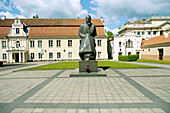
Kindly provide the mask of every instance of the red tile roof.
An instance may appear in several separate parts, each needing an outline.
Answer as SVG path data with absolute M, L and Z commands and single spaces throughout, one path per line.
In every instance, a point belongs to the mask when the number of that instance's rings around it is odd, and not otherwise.
M 35 36 L 78 36 L 78 32 L 80 24 L 84 23 L 85 21 L 85 19 L 51 19 L 43 19 L 39 18 L 41 19 L 20 19 L 22 23 L 26 24 L 26 26 L 30 28 L 29 35 L 30 36 L 34 37 Z M 13 23 L 15 19 L 8 19 L 4 20 L 0 20 L 0 27 L 2 27 L 1 31 L 0 32 L 0 36 L 6 36 L 8 34 L 9 30 Z M 104 26 L 100 19 L 92 19 L 92 23 L 95 24 L 97 31 L 97 36 L 106 36 L 104 32 Z M 3 29 L 4 28 L 6 29 Z
M 152 38 L 151 38 L 148 40 L 144 40 L 141 42 L 142 46 L 145 46 L 159 44 L 166 43 L 170 42 L 170 32 L 169 35 L 166 39 L 164 35 L 159 36 Z
M 30 36 L 34 37 L 37 36 L 78 36 L 78 33 L 79 27 L 30 27 L 29 37 Z M 105 36 L 104 29 L 103 27 L 96 27 L 97 32 L 97 36 Z
M 41 18 L 37 19 L 19 19 L 28 26 L 78 26 L 86 21 L 84 20 L 86 19 L 59 19 L 53 18 L 55 19 L 51 18 L 43 19 L 44 18 Z M 15 19 L 7 19 L 5 20 L 0 20 L 0 26 L 12 26 L 12 22 L 13 23 Z M 97 26 L 104 26 L 100 19 L 92 19 L 92 23 L 96 25 Z
M 3 37 L 8 35 L 10 28 L 11 27 L 0 27 L 0 37 Z

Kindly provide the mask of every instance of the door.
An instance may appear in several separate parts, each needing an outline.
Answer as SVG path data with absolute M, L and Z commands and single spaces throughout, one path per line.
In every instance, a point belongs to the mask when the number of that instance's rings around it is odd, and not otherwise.
M 15 62 L 19 62 L 19 53 L 16 53 L 15 56 Z
M 159 60 L 163 60 L 163 49 L 158 49 L 159 53 Z

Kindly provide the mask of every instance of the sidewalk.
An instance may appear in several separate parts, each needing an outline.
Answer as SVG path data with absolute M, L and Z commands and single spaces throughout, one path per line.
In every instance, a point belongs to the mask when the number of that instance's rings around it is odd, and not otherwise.
M 13 72 L 7 73 L 3 75 L 0 74 L 0 113 L 169 113 L 170 109 L 170 70 L 167 68 L 152 68 L 150 69 L 110 69 L 106 70 L 107 77 L 68 77 L 73 72 L 79 71 L 77 70 L 55 70 L 21 71 Z M 49 63 L 55 63 L 53 62 L 49 62 L 45 63 L 40 63 L 35 66 L 45 65 Z

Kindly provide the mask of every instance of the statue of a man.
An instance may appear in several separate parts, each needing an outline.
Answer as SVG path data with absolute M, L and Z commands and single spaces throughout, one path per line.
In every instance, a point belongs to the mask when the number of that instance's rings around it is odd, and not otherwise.
M 84 60 L 88 61 L 89 60 L 95 60 L 96 58 L 96 54 L 95 45 L 96 47 L 95 41 L 95 37 L 97 34 L 95 25 L 91 23 L 91 17 L 92 16 L 88 15 L 86 17 L 86 22 L 80 25 L 79 32 L 78 32 L 81 39 L 81 42 L 79 50 L 79 55 L 81 59 L 81 60 L 85 61 Z

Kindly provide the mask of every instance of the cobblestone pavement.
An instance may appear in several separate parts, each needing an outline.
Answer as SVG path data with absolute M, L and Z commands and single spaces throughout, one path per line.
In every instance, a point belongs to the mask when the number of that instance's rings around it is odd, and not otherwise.
M 170 113 L 170 70 L 167 68 L 159 68 L 157 69 L 109 69 L 105 71 L 107 73 L 107 77 L 69 77 L 70 72 L 71 73 L 79 70 L 55 70 L 33 71 L 23 71 L 0 73 L 0 113 Z

